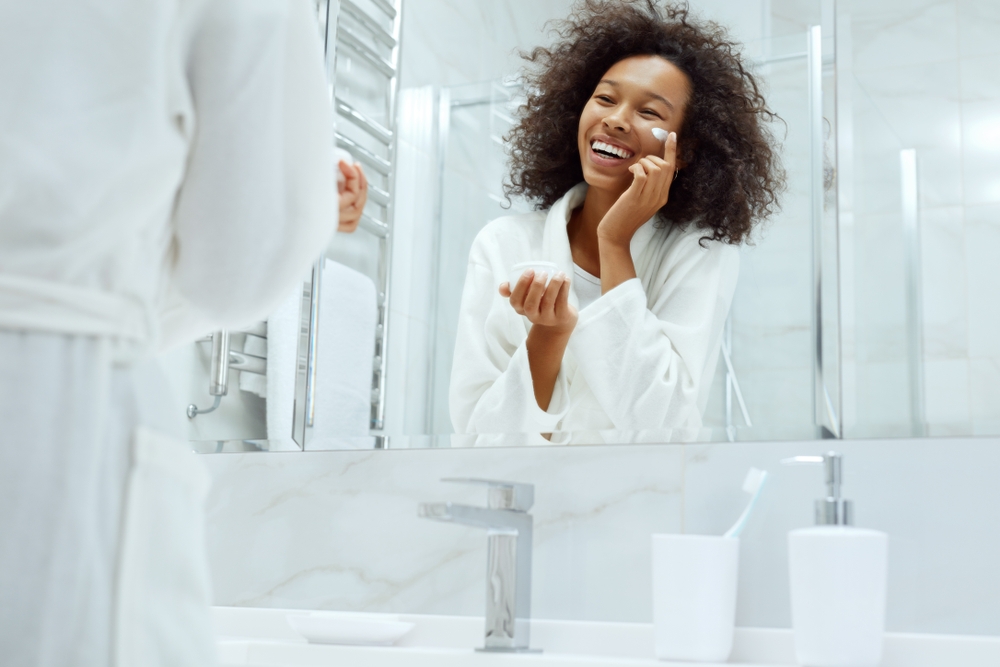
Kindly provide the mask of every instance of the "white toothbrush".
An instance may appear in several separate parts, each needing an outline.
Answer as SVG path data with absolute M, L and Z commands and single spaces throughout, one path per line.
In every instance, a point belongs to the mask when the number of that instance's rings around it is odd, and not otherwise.
M 669 132 L 661 128 L 655 127 L 652 131 L 653 136 L 660 141 L 666 141 L 669 135 Z
M 768 474 L 766 470 L 761 470 L 751 467 L 746 476 L 743 485 L 743 491 L 752 495 L 751 499 L 741 515 L 736 522 L 724 535 L 724 537 L 731 538 L 738 537 L 744 528 L 750 514 L 759 498 Z

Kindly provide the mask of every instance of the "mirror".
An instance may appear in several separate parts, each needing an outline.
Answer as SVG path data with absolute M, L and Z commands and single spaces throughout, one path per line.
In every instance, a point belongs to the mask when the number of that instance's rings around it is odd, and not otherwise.
M 921 186 L 913 145 L 905 144 L 862 70 L 869 55 L 849 40 L 850 25 L 833 21 L 832 3 L 692 1 L 692 15 L 725 25 L 776 118 L 765 123 L 787 179 L 778 210 L 756 226 L 748 241 L 726 249 L 738 256 L 739 272 L 731 289 L 688 293 L 719 302 L 698 331 L 666 334 L 664 351 L 698 367 L 684 377 L 695 386 L 683 419 L 646 419 L 666 401 L 648 388 L 669 370 L 627 365 L 619 345 L 593 336 L 584 348 L 614 381 L 581 383 L 561 375 L 551 386 L 550 408 L 562 418 L 526 420 L 504 400 L 530 404 L 533 377 L 524 359 L 517 389 L 487 393 L 516 356 L 531 327 L 498 292 L 517 264 L 509 252 L 476 284 L 470 283 L 470 253 L 492 219 L 529 220 L 546 231 L 549 222 L 530 197 L 509 196 L 511 135 L 526 112 L 525 63 L 517 53 L 560 40 L 553 28 L 574 10 L 571 0 L 462 4 L 461 9 L 430 0 L 402 0 L 400 13 L 385 0 L 346 0 L 318 6 L 319 26 L 329 45 L 338 139 L 371 178 L 368 208 L 357 233 L 337 234 L 311 274 L 269 321 L 229 335 L 229 389 L 213 412 L 190 418 L 191 436 L 200 451 L 296 450 L 884 437 L 984 432 L 997 423 L 973 420 L 970 410 L 942 411 L 925 378 L 935 362 L 924 332 L 937 330 L 927 315 L 920 229 Z M 218 336 L 171 353 L 175 385 L 200 408 L 216 403 L 208 389 L 223 367 Z M 633 261 L 647 302 L 638 317 L 657 317 L 646 258 Z M 577 273 L 569 276 L 576 306 L 588 276 Z M 551 254 L 521 251 L 519 261 L 551 261 Z M 567 262 L 565 244 L 559 271 L 574 272 L 577 247 Z M 647 244 L 671 231 L 648 228 Z M 490 238 L 509 241 L 511 222 L 501 232 Z M 595 298 L 621 308 L 598 289 Z M 669 307 L 658 321 L 671 325 Z

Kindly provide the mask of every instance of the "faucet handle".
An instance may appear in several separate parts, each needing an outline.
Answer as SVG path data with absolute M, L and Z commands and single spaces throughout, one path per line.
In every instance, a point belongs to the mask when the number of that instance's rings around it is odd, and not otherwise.
M 442 482 L 458 483 L 488 486 L 488 507 L 492 509 L 501 509 L 526 512 L 532 507 L 534 499 L 534 485 L 530 484 L 477 478 L 442 478 Z

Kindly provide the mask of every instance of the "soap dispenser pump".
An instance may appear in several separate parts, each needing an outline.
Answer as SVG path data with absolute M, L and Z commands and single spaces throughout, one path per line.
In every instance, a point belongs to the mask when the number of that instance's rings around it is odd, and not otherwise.
M 821 456 L 799 456 L 783 460 L 786 465 L 823 465 L 825 473 L 826 496 L 815 501 L 815 527 L 789 531 L 788 541 L 792 623 L 798 663 L 806 667 L 875 667 L 881 662 L 885 614 L 888 536 L 883 532 L 853 527 L 853 504 L 840 496 L 843 477 L 843 456 L 833 451 Z

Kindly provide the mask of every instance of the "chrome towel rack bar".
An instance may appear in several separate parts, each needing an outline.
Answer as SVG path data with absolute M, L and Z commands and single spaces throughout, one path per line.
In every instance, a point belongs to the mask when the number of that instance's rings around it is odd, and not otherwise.
M 389 226 L 385 223 L 377 220 L 367 214 L 362 214 L 361 218 L 358 226 L 379 237 L 384 238 L 388 236 L 390 232 Z
M 387 15 L 389 19 L 394 20 L 396 19 L 398 12 L 397 8 L 395 7 L 386 0 L 370 0 L 374 5 Z
M 352 30 L 342 27 L 338 27 L 337 34 L 337 38 L 338 48 L 342 45 L 347 47 L 387 77 L 391 78 L 396 75 L 396 71 L 394 67 L 364 42 L 362 38 L 355 34 Z
M 369 181 L 369 208 L 361 216 L 358 227 L 378 238 L 378 267 L 376 281 L 378 300 L 378 316 L 373 357 L 371 427 L 376 432 L 383 428 L 386 365 L 385 354 L 389 325 L 388 297 L 390 280 L 395 143 L 394 129 L 398 80 L 398 65 L 401 28 L 400 0 L 367 0 L 363 4 L 356 0 L 317 0 L 318 13 L 325 36 L 328 74 L 332 87 L 340 92 L 331 100 L 337 117 L 347 122 L 335 134 L 336 144 L 371 171 Z M 316 349 L 319 323 L 318 315 L 322 268 L 322 259 L 314 268 L 312 280 L 304 285 L 303 314 L 309 313 L 308 324 L 303 315 L 303 327 L 299 345 L 299 366 L 296 384 L 296 403 L 292 437 L 304 450 L 317 399 L 315 365 L 316 354 L 324 354 Z M 368 67 L 340 69 L 337 62 L 345 58 L 354 58 L 385 76 L 384 111 L 369 112 L 384 120 L 380 122 L 358 110 L 359 105 L 369 111 L 372 101 L 366 91 L 356 106 L 351 98 L 355 88 L 346 81 L 337 81 L 338 76 L 349 79 L 354 71 L 365 72 Z M 362 145 L 359 133 L 353 127 L 375 140 L 376 146 Z M 385 437 L 378 434 L 376 447 L 385 447 Z M 386 17 L 370 13 L 371 6 Z M 366 81 L 363 90 L 370 91 L 370 82 Z M 391 25 L 384 28 L 387 16 Z
M 348 137 L 336 131 L 335 135 L 337 146 L 345 149 L 361 162 L 369 166 L 377 171 L 384 176 L 388 176 L 391 172 L 391 165 L 389 161 L 376 155 Z
M 397 42 L 396 38 L 385 31 L 380 24 L 351 0 L 341 0 L 341 10 L 363 25 L 371 31 L 374 37 L 390 48 L 395 48 Z M 391 18 L 395 18 L 395 10 L 390 6 L 386 12 Z
M 393 139 L 393 133 L 382 125 L 368 118 L 363 114 L 359 112 L 351 105 L 339 98 L 335 98 L 335 104 L 337 112 L 342 117 L 352 121 L 359 127 L 363 129 L 386 146 L 391 146 Z
M 388 192 L 377 187 L 369 183 L 368 196 L 369 200 L 379 205 L 384 207 L 388 205 L 390 201 L 389 194 Z

